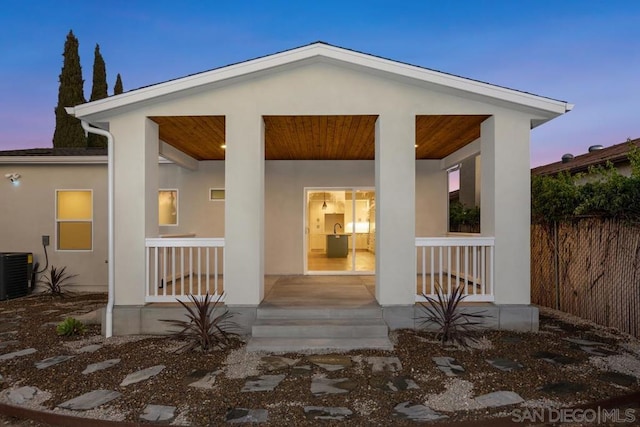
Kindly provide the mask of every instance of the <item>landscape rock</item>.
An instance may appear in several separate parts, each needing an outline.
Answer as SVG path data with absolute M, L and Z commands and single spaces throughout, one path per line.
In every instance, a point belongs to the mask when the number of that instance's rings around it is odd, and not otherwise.
M 57 406 L 60 408 L 72 410 L 89 410 L 107 403 L 121 396 L 120 392 L 108 390 L 94 390 L 62 403 Z
M 9 360 L 14 358 L 32 354 L 38 351 L 34 348 L 30 348 L 26 349 L 1 355 L 0 356 L 0 361 L 5 360 Z
M 88 365 L 82 373 L 86 375 L 94 372 L 109 368 L 110 367 L 117 365 L 120 361 L 120 359 L 110 359 L 102 362 L 100 362 Z
M 74 356 L 62 355 L 58 356 L 47 358 L 38 362 L 35 362 L 35 367 L 38 369 L 44 369 L 58 364 L 66 361 L 70 359 L 74 358 Z
M 448 416 L 437 413 L 427 406 L 420 404 L 413 404 L 412 402 L 406 401 L 395 406 L 393 416 L 397 418 L 421 422 L 426 421 L 434 421 L 448 418 Z
M 157 365 L 152 367 L 141 370 L 128 375 L 120 384 L 120 386 L 125 386 L 143 381 L 155 376 L 165 369 L 165 365 Z
M 350 409 L 343 407 L 333 407 L 311 406 L 305 406 L 303 409 L 308 418 L 312 419 L 323 420 L 335 420 L 342 421 L 346 419 L 354 413 Z
M 144 412 L 140 416 L 140 418 L 146 421 L 153 422 L 163 422 L 171 420 L 175 417 L 176 406 L 170 406 L 149 404 L 144 408 Z
M 227 413 L 226 418 L 226 423 L 263 423 L 267 422 L 268 418 L 268 411 L 265 409 L 254 409 L 238 408 L 234 408 Z
M 261 375 L 263 376 L 249 378 L 240 392 L 256 392 L 271 391 L 275 389 L 286 376 L 282 374 L 280 375 Z

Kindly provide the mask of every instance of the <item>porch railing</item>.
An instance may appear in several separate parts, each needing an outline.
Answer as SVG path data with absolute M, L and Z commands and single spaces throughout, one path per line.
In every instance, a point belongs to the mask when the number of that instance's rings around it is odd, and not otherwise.
M 189 301 L 188 295 L 203 296 L 208 293 L 216 298 L 223 294 L 224 238 L 148 238 L 145 243 L 146 249 L 146 291 L 145 302 L 175 302 L 176 300 Z
M 466 296 L 465 301 L 494 301 L 494 237 L 442 237 L 440 238 L 416 238 L 417 266 L 418 275 L 416 282 L 416 301 L 425 301 L 424 295 L 435 297 L 438 285 L 446 295 L 455 287 L 461 287 L 463 292 Z

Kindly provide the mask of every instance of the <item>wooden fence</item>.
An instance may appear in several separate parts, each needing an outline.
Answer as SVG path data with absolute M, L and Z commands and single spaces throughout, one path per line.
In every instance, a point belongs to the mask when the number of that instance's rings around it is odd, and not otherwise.
M 561 310 L 602 325 L 619 329 L 636 337 L 640 337 L 640 225 L 631 225 L 619 220 L 596 218 L 582 218 L 577 220 L 547 225 L 533 225 L 531 229 L 531 295 L 532 303 Z

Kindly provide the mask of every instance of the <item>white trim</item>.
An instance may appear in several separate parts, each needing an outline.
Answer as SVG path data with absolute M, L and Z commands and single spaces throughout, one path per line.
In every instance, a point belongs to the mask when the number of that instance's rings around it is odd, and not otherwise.
M 80 252 L 84 253 L 93 252 L 94 248 L 94 200 L 93 189 L 55 189 L 54 212 L 54 229 L 55 233 L 54 250 L 56 252 L 63 252 L 67 253 L 74 252 Z M 58 220 L 58 194 L 61 192 L 89 192 L 91 196 L 91 216 L 90 220 L 82 219 L 74 219 Z M 58 224 L 62 222 L 72 222 L 91 223 L 91 249 L 59 249 L 59 233 Z
M 481 237 L 476 237 L 416 237 L 416 246 L 441 246 L 445 247 L 462 246 L 493 246 L 495 242 L 495 237 Z
M 108 160 L 106 154 L 105 156 L 99 155 L 101 156 L 0 156 L 0 164 L 10 164 L 14 163 L 19 164 L 107 164 Z
M 525 106 L 557 115 L 563 114 L 572 109 L 573 105 L 560 101 L 464 78 L 341 48 L 320 43 L 316 43 L 306 46 L 193 75 L 142 88 L 114 96 L 72 107 L 67 107 L 65 111 L 78 118 L 83 118 L 100 113 L 182 91 L 199 87 L 303 61 L 327 59 L 354 65 L 428 83 L 447 87 Z

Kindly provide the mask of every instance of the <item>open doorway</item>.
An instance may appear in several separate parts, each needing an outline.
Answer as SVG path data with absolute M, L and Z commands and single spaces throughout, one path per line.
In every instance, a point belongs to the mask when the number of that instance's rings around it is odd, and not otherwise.
M 375 250 L 376 246 L 375 229 L 375 189 L 369 188 L 315 188 L 305 190 L 305 274 L 375 274 Z

